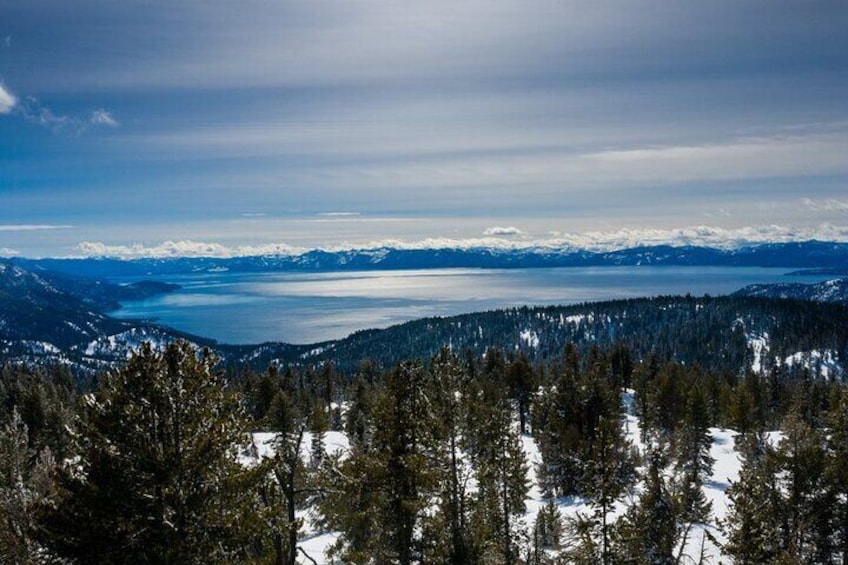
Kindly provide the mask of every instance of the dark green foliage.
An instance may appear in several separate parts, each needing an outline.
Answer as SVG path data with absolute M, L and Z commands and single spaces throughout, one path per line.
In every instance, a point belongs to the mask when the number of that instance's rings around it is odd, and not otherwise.
M 468 377 L 460 360 L 445 347 L 430 363 L 428 370 L 430 398 L 433 409 L 435 438 L 439 447 L 438 465 L 440 474 L 437 513 L 430 519 L 425 521 L 425 543 L 424 562 L 439 562 L 457 565 L 471 562 L 475 554 L 474 540 L 469 526 L 472 498 L 466 489 L 472 471 L 463 463 L 463 455 L 461 447 L 462 427 L 468 408 L 465 401 L 468 397 Z
M 371 359 L 382 366 L 391 366 L 400 359 L 433 357 L 445 343 L 451 343 L 455 352 L 469 350 L 476 357 L 493 347 L 513 352 L 517 343 L 530 362 L 549 362 L 559 358 L 565 345 L 573 342 L 584 357 L 593 344 L 610 353 L 613 377 L 624 381 L 629 371 L 628 359 L 612 352 L 614 347 L 627 346 L 635 372 L 639 360 L 646 360 L 653 352 L 661 363 L 669 359 L 688 366 L 698 366 L 713 374 L 740 374 L 752 361 L 747 335 L 769 335 L 771 354 L 781 360 L 799 351 L 832 350 L 844 357 L 848 340 L 848 327 L 840 321 L 848 318 L 848 307 L 841 305 L 739 297 L 688 297 L 659 297 L 567 306 L 528 307 L 443 318 L 429 318 L 410 322 L 384 330 L 359 332 L 339 342 L 319 355 L 314 362 L 333 360 L 339 370 L 354 373 L 361 359 Z M 532 332 L 541 337 L 538 345 L 532 348 L 520 337 L 523 332 Z M 302 350 L 280 350 L 296 362 Z M 785 367 L 790 377 L 799 370 Z
M 833 517 L 832 527 L 834 552 L 848 557 L 848 388 L 843 387 L 837 393 L 828 416 L 828 424 L 830 432 L 827 442 L 826 467 L 826 478 L 832 503 Z
M 233 562 L 243 557 L 256 525 L 251 519 L 258 476 L 238 463 L 235 455 L 247 444 L 245 413 L 237 397 L 227 389 L 214 369 L 215 359 L 184 342 L 176 342 L 160 355 L 147 344 L 118 372 L 104 379 L 98 392 L 86 398 L 76 437 L 75 457 L 60 467 L 57 479 L 61 499 L 45 521 L 46 541 L 61 555 L 83 563 L 200 563 Z
M 836 494 L 839 487 L 827 473 L 829 457 L 825 441 L 820 432 L 806 424 L 795 414 L 790 414 L 783 426 L 783 437 L 776 447 L 770 446 L 762 436 L 750 436 L 742 439 L 741 446 L 745 458 L 739 480 L 727 491 L 732 508 L 724 524 L 729 539 L 724 550 L 741 563 L 783 562 L 792 563 L 836 563 L 841 550 L 838 546 L 838 507 Z
M 296 419 L 287 426 L 290 431 L 278 433 L 273 443 L 274 455 L 270 459 L 259 462 L 259 468 L 264 474 L 259 486 L 259 492 L 262 508 L 259 514 L 262 518 L 264 528 L 257 528 L 257 533 L 265 533 L 268 539 L 267 546 L 264 540 L 259 541 L 255 546 L 260 555 L 273 555 L 274 565 L 295 565 L 298 548 L 298 537 L 302 521 L 296 518 L 296 512 L 302 502 L 302 489 L 307 481 L 305 468 L 301 459 L 300 454 L 304 431 L 303 422 Z
M 581 491 L 590 501 L 593 511 L 587 533 L 597 540 L 596 555 L 600 562 L 606 564 L 611 562 L 610 531 L 609 515 L 614 505 L 634 482 L 636 478 L 635 469 L 635 457 L 630 443 L 624 436 L 621 419 L 617 417 L 603 417 L 599 422 L 595 437 L 592 442 L 581 485 Z
M 829 537 L 831 505 L 825 483 L 825 446 L 822 434 L 791 413 L 783 427 L 784 435 L 775 452 L 776 463 L 778 467 L 777 486 L 782 495 L 780 509 L 781 525 L 781 536 L 784 554 L 799 562 L 823 562 L 821 557 L 832 554 Z
M 526 495 L 528 489 L 526 465 L 519 435 L 512 427 L 512 413 L 509 404 L 497 388 L 485 383 L 478 398 L 476 425 L 472 435 L 474 443 L 471 455 L 479 488 L 472 514 L 472 526 L 474 530 L 475 542 L 484 560 L 497 558 L 499 562 L 509 565 L 518 562 L 520 535 L 517 521 L 524 512 Z
M 77 389 L 69 373 L 61 368 L 41 369 L 34 371 L 18 366 L 3 366 L 0 370 L 0 422 L 7 422 L 15 411 L 28 430 L 28 446 L 37 451 L 43 448 L 49 448 L 57 457 L 62 458 L 67 454 L 69 439 L 68 431 L 73 421 L 77 398 Z
M 547 492 L 559 496 L 586 494 L 596 486 L 589 477 L 593 477 L 597 469 L 593 466 L 600 458 L 604 459 L 603 466 L 609 470 L 616 467 L 612 473 L 620 478 L 629 473 L 625 469 L 633 465 L 625 462 L 629 449 L 623 439 L 621 428 L 622 410 L 618 389 L 613 387 L 608 361 L 599 350 L 592 350 L 584 365 L 585 369 L 581 371 L 575 347 L 571 345 L 565 349 L 560 377 L 553 384 L 550 390 L 538 396 L 534 406 L 533 431 L 543 459 L 539 474 L 543 487 Z M 602 489 L 609 493 L 609 480 Z
M 709 430 L 709 418 L 706 401 L 700 387 L 695 385 L 688 392 L 683 421 L 676 444 L 677 454 L 676 466 L 681 476 L 680 495 L 681 512 L 684 520 L 691 522 L 705 522 L 710 514 L 710 505 L 703 492 L 703 483 L 711 476 L 714 460 L 710 454 L 712 439 Z
M 334 558 L 351 563 L 672 563 L 692 525 L 709 520 L 710 509 L 702 489 L 712 470 L 710 426 L 732 426 L 743 432 L 745 467 L 729 493 L 734 508 L 726 521 L 727 553 L 740 562 L 837 562 L 848 546 L 847 404 L 843 385 L 772 361 L 805 344 L 834 342 L 816 327 L 808 338 L 794 321 L 772 334 L 781 336 L 763 361 L 764 372 L 717 370 L 751 358 L 745 342 L 761 323 L 740 301 L 689 299 L 624 302 L 576 321 L 559 321 L 565 335 L 598 332 L 594 342 L 579 338 L 556 353 L 506 345 L 480 356 L 471 348 L 459 356 L 442 346 L 428 364 L 406 360 L 387 372 L 374 362 L 363 362 L 353 377 L 325 362 L 254 374 L 243 368 L 229 376 L 238 387 L 225 387 L 212 359 L 180 343 L 161 355 L 144 348 L 121 372 L 98 379 L 98 392 L 88 397 L 75 424 L 75 392 L 66 374 L 5 367 L 0 384 L 2 471 L 0 494 L 7 530 L 0 533 L 0 552 L 15 563 L 34 547 L 52 548 L 77 562 L 185 563 L 254 561 L 290 565 L 298 561 L 299 511 L 311 506 L 313 527 L 340 532 Z M 527 484 L 521 430 L 531 431 L 543 458 L 537 473 L 550 500 L 531 529 L 523 521 Z M 627 385 L 636 390 L 629 407 L 641 418 L 643 438 L 653 447 L 642 471 L 641 498 L 621 515 L 623 496 L 635 479 L 636 456 L 626 439 L 622 398 L 631 399 Z M 246 429 L 277 432 L 274 456 L 245 469 L 236 456 Z M 687 355 L 699 345 L 722 359 L 705 365 L 677 362 L 672 338 L 655 324 L 676 322 Z M 584 496 L 590 508 L 566 535 L 554 497 Z M 344 428 L 352 449 L 341 457 L 325 456 L 324 432 Z M 518 329 L 563 309 L 515 310 Z M 758 432 L 784 423 L 784 440 L 770 448 Z M 620 339 L 619 328 L 636 329 L 656 347 Z M 658 318 L 630 319 L 632 308 L 666 308 Z M 724 337 L 709 339 L 701 332 L 727 323 Z M 61 461 L 56 491 L 47 471 Z M 511 330 L 480 325 L 486 335 Z M 811 320 L 788 305 L 785 312 Z
M 374 418 L 380 424 L 374 428 L 372 443 L 360 446 L 359 452 L 344 461 L 337 461 L 328 467 L 325 476 L 327 495 L 321 505 L 329 526 L 343 532 L 336 550 L 344 561 L 358 563 L 373 559 L 408 564 L 420 558 L 424 546 L 418 530 L 426 506 L 438 488 L 438 467 L 434 464 L 437 451 L 435 445 L 432 409 L 426 393 L 426 374 L 420 363 L 402 363 L 390 373 L 374 407 Z
M 532 397 L 537 387 L 536 380 L 532 366 L 524 354 L 520 353 L 516 359 L 507 365 L 506 372 L 506 382 L 509 389 L 510 398 L 513 400 L 517 407 L 519 419 L 519 430 L 521 434 L 526 434 L 528 414 Z
M 534 528 L 534 546 L 538 548 L 555 550 L 559 549 L 563 528 L 563 520 L 560 512 L 553 499 L 549 499 L 543 508 L 539 510 Z
M 663 474 L 666 463 L 666 455 L 656 448 L 649 454 L 644 489 L 636 504 L 630 508 L 618 523 L 614 538 L 615 562 L 632 563 L 650 565 L 670 565 L 675 562 L 675 552 L 681 533 L 679 527 L 680 519 L 676 512 L 673 496 L 668 481 Z
M 55 489 L 50 474 L 56 462 L 48 446 L 37 452 L 30 448 L 28 429 L 15 408 L 11 417 L 5 425 L 0 428 L 0 563 L 11 563 L 22 565 L 53 562 L 52 558 L 34 537 L 38 509 L 49 504 L 53 497 Z
M 723 550 L 740 563 L 747 564 L 774 562 L 780 554 L 780 531 L 778 509 L 779 495 L 775 477 L 776 471 L 773 451 L 762 434 L 753 434 L 741 437 L 739 448 L 743 456 L 743 464 L 739 480 L 728 489 L 727 495 L 731 508 L 723 525 L 728 539 Z

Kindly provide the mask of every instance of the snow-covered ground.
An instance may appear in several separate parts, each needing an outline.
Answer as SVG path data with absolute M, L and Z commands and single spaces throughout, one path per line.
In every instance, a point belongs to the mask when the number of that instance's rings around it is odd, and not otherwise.
M 717 525 L 727 514 L 728 508 L 725 492 L 732 482 L 738 480 L 741 463 L 734 446 L 736 432 L 712 427 L 710 431 L 713 439 L 711 454 L 715 461 L 710 479 L 704 486 L 706 497 L 712 504 L 712 515 L 708 524 L 692 526 L 685 541 L 684 554 L 693 557 L 696 563 L 703 546 L 707 562 L 714 563 L 727 560 L 721 554 L 719 545 L 725 540 Z M 538 513 L 548 501 L 544 497 L 537 478 L 536 470 L 541 460 L 541 454 L 533 438 L 527 434 L 521 437 L 524 454 L 528 465 L 528 477 L 530 485 L 523 522 L 529 537 Z M 300 511 L 297 516 L 304 518 L 300 546 L 317 564 L 330 564 L 323 553 L 338 539 L 338 533 L 316 531 L 310 523 L 311 511 Z M 555 500 L 564 520 L 589 512 L 590 508 L 586 501 L 577 497 L 568 497 Z M 328 453 L 340 452 L 344 455 L 350 448 L 346 435 L 340 432 L 328 432 L 325 436 L 325 448 Z M 254 437 L 255 455 L 270 456 L 273 452 L 273 433 L 255 433 Z M 629 438 L 638 449 L 643 447 L 639 435 L 639 419 L 631 414 L 626 414 L 625 425 Z M 611 513 L 611 520 L 622 515 L 629 504 L 633 503 L 638 493 L 634 492 L 622 500 Z M 301 454 L 305 462 L 310 458 L 311 434 L 306 432 L 302 442 Z M 623 398 L 628 412 L 632 402 L 632 396 L 625 394 Z

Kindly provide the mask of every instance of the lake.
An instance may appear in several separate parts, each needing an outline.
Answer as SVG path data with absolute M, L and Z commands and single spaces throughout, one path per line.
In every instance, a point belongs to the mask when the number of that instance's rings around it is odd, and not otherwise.
M 575 304 L 580 302 L 670 294 L 715 295 L 728 294 L 748 284 L 774 282 L 816 282 L 826 277 L 786 277 L 787 269 L 727 267 L 666 267 L 631 266 L 621 267 L 522 269 L 494 270 L 462 269 L 313 273 L 203 273 L 159 278 L 181 285 L 182 289 L 172 294 L 126 303 L 114 316 L 124 318 L 145 318 L 187 332 L 212 338 L 224 343 L 242 344 L 278 341 L 293 343 L 311 343 L 344 337 L 357 330 L 383 327 L 422 317 L 441 316 L 523 305 Z

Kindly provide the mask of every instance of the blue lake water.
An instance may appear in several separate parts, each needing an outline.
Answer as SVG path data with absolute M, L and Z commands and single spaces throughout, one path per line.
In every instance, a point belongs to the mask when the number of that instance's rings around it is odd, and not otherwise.
M 180 330 L 234 344 L 280 341 L 292 343 L 311 343 L 344 337 L 357 330 L 384 327 L 417 318 L 438 315 L 442 316 L 522 305 L 547 305 L 671 294 L 714 295 L 728 294 L 748 284 L 771 282 L 816 282 L 824 277 L 786 277 L 787 269 L 716 267 L 638 267 L 563 268 L 492 270 L 466 269 L 313 273 L 204 273 L 160 278 L 181 285 L 182 289 L 176 293 L 128 303 L 113 315 L 124 318 L 147 318 Z

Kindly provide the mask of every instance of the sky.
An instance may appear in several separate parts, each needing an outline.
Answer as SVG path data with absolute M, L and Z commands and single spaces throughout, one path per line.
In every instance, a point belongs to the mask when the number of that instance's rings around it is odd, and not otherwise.
M 646 242 L 707 243 L 726 246 L 812 238 L 848 241 L 848 3 L 843 0 L 577 1 L 566 0 L 428 1 L 309 0 L 168 2 L 161 0 L 0 0 L 0 256 L 159 255 L 246 254 L 379 245 L 536 245 L 614 246 Z

